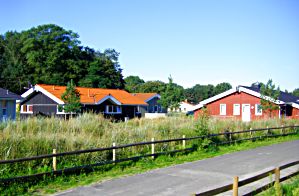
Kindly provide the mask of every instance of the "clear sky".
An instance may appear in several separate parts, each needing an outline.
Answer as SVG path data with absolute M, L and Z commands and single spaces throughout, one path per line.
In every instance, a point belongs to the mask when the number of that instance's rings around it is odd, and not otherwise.
M 299 0 L 292 0 L 176 0 L 39 0 L 0 0 L 0 35 L 9 30 L 25 30 L 38 25 L 53 23 L 78 33 L 83 46 L 88 46 L 101 50 L 108 48 L 113 48 L 120 52 L 120 62 L 125 77 L 129 75 L 137 75 L 145 80 L 160 80 L 167 82 L 167 77 L 171 74 L 175 82 L 185 87 L 190 87 L 196 84 L 216 84 L 222 82 L 230 82 L 233 86 L 240 85 L 249 85 L 255 81 L 265 82 L 272 77 L 274 83 L 284 89 L 292 90 L 299 87 Z

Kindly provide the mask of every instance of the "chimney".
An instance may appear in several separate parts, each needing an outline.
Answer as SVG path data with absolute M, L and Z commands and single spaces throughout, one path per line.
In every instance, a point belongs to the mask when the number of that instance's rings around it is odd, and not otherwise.
M 7 89 L 7 94 L 8 96 L 9 92 Z
M 88 97 L 90 97 L 90 89 L 88 89 Z
M 53 85 L 53 90 L 55 90 L 55 85 Z

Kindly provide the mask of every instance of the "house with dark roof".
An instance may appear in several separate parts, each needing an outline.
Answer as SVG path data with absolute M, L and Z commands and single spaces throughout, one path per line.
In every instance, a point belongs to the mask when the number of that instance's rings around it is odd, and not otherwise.
M 5 89 L 1 88 L 0 89 L 0 122 L 8 120 L 15 120 L 16 118 L 16 100 L 18 100 L 22 99 L 22 97 Z
M 138 117 L 139 113 L 138 108 L 142 106 L 146 107 L 148 104 L 142 100 L 123 90 L 115 89 L 90 88 L 80 87 L 76 87 L 76 91 L 77 89 L 80 94 L 81 110 L 83 112 L 88 112 L 101 113 L 105 116 L 110 116 L 114 118 L 119 119 Z M 62 94 L 66 91 L 66 86 L 61 86 L 41 84 L 37 84 L 23 94 L 21 95 L 24 99 L 21 103 L 21 116 L 24 117 L 35 115 L 52 116 L 64 116 L 69 115 L 63 111 L 63 107 L 66 103 L 61 99 Z
M 249 87 L 245 86 L 239 86 L 235 89 L 231 89 L 222 93 L 202 101 L 197 105 L 193 109 L 195 117 L 199 115 L 203 108 L 206 108 L 208 113 L 212 116 L 220 118 L 228 118 L 241 119 L 244 121 L 248 121 L 258 119 L 266 118 L 270 117 L 269 112 L 263 111 L 260 104 L 261 100 L 261 95 L 259 86 L 253 86 Z M 279 106 L 279 109 L 275 111 L 270 116 L 280 118 L 284 117 L 289 118 L 299 119 L 299 98 L 291 94 L 280 91 L 279 99 L 274 102 L 273 103 Z
M 146 113 L 165 113 L 163 114 L 167 113 L 167 110 L 160 105 L 159 101 L 161 98 L 161 96 L 159 94 L 155 93 L 132 93 L 133 96 L 147 103 L 149 105 L 145 106 L 140 106 L 138 111 L 139 111 L 142 117 L 144 117 Z

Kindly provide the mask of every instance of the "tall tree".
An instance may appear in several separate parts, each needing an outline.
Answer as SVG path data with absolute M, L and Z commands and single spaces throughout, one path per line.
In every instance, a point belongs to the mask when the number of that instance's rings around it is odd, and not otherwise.
M 125 89 L 129 92 L 140 92 L 140 90 L 139 90 L 141 85 L 145 83 L 145 81 L 138 76 L 129 76 L 124 79 L 125 81 Z
M 216 95 L 226 91 L 232 88 L 231 84 L 226 82 L 222 82 L 224 83 L 217 84 L 214 89 L 214 95 Z
M 292 93 L 293 95 L 299 97 L 299 88 L 298 88 L 294 89 L 294 91 Z
M 261 85 L 260 91 L 261 95 L 261 102 L 260 100 L 261 105 L 261 109 L 266 112 L 269 113 L 269 117 L 272 117 L 273 110 L 274 111 L 279 109 L 279 106 L 276 104 L 274 103 L 279 99 L 280 93 L 280 91 L 279 86 L 276 90 L 275 85 L 275 83 L 274 85 L 272 79 L 269 79 L 267 83 L 265 85 Z
M 21 87 L 25 87 L 29 81 L 33 84 L 40 83 L 60 85 L 65 85 L 72 79 L 74 82 L 87 87 L 124 88 L 124 82 L 122 74 L 122 70 L 118 62 L 118 58 L 119 54 L 113 49 L 108 49 L 103 52 L 97 51 L 91 48 L 80 46 L 79 35 L 70 30 L 66 30 L 59 26 L 52 24 L 47 24 L 31 28 L 28 30 L 20 32 L 6 32 L 4 35 L 0 35 L 0 85 L 20 94 L 25 90 Z
M 165 108 L 175 109 L 178 108 L 179 104 L 183 99 L 184 98 L 183 94 L 184 88 L 174 83 L 172 78 L 171 75 L 168 79 L 170 80 L 166 86 L 166 89 L 161 94 L 160 104 Z
M 72 79 L 70 82 L 68 82 L 66 89 L 66 91 L 62 94 L 61 99 L 66 103 L 63 107 L 64 111 L 67 113 L 76 113 L 80 112 L 81 108 L 80 98 L 80 94 L 78 90 L 77 90 L 75 85 Z M 61 107 L 60 109 L 62 109 Z

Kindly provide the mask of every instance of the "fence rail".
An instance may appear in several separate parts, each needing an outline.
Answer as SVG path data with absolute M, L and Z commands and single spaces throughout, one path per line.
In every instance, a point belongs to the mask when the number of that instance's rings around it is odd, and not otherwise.
M 280 171 L 282 170 L 296 165 L 299 164 L 299 160 L 298 160 L 280 166 L 280 167 L 274 169 L 270 169 L 264 172 L 252 177 L 244 179 L 239 181 L 239 177 L 235 176 L 233 179 L 233 183 L 222 186 L 215 189 L 210 190 L 199 193 L 194 194 L 192 195 L 201 196 L 205 196 L 214 195 L 226 192 L 232 190 L 233 190 L 233 196 L 237 196 L 238 194 L 238 188 L 240 187 L 248 184 L 262 179 L 269 176 L 270 175 L 275 174 L 275 183 L 278 183 L 286 180 L 298 174 L 299 174 L 299 170 L 282 178 L 280 178 Z M 254 190 L 251 192 L 244 194 L 247 195 L 252 195 L 261 192 L 267 188 L 268 188 L 274 184 L 274 182 L 271 182 L 259 188 Z
M 216 145 L 226 144 L 243 141 L 260 139 L 266 137 L 273 137 L 290 135 L 294 134 L 298 134 L 299 126 L 284 126 L 280 127 L 271 127 L 255 129 L 251 129 L 242 131 L 229 132 L 229 131 L 221 133 L 205 135 L 206 136 L 185 137 L 172 139 L 160 140 L 155 141 L 152 137 L 152 141 L 141 142 L 137 143 L 127 144 L 115 146 L 115 144 L 110 147 L 98 148 L 65 152 L 56 153 L 56 149 L 53 150 L 53 154 L 47 154 L 29 157 L 20 158 L 9 160 L 0 160 L 0 164 L 11 164 L 21 162 L 31 161 L 36 160 L 48 158 L 53 158 L 53 171 L 25 176 L 22 176 L 10 178 L 0 178 L 0 183 L 7 183 L 11 181 L 26 179 L 33 177 L 37 177 L 45 175 L 56 175 L 69 173 L 77 171 L 81 171 L 83 169 L 90 169 L 95 166 L 105 165 L 107 164 L 116 163 L 148 157 L 153 157 L 158 156 L 164 154 L 174 153 L 186 151 L 191 151 L 195 149 L 191 148 L 185 148 L 186 141 L 222 136 L 226 136 L 230 139 L 228 141 L 216 143 Z M 113 151 L 113 160 L 108 160 L 92 164 L 87 165 L 83 165 L 70 168 L 60 169 L 62 170 L 56 170 L 56 158 L 71 155 L 76 155 L 84 153 L 100 152 L 102 151 Z M 145 145 L 151 145 L 151 154 L 147 154 L 128 158 L 118 159 L 115 158 L 115 150 L 137 146 L 143 146 Z M 174 142 L 177 142 L 182 140 L 183 149 L 163 152 L 154 153 L 155 144 Z M 247 138 L 237 139 L 232 138 L 232 135 L 239 134 L 243 134 L 246 133 L 250 133 L 251 137 Z M 261 131 L 267 131 L 267 134 L 265 135 L 254 137 L 252 136 L 254 132 L 259 132 Z M 276 130 L 281 128 L 281 134 L 269 134 L 269 130 Z M 284 129 L 293 129 L 293 132 L 285 133 Z

